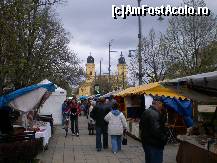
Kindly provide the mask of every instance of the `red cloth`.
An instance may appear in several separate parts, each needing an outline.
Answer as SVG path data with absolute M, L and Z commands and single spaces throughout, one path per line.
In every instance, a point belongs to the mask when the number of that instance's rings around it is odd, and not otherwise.
M 77 104 L 77 114 L 80 115 L 81 113 L 81 109 L 79 104 Z

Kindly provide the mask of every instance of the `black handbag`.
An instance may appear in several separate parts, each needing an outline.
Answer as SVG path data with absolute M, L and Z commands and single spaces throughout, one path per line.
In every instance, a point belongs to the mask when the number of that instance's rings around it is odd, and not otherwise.
M 127 137 L 125 133 L 123 136 L 122 143 L 122 145 L 127 145 Z

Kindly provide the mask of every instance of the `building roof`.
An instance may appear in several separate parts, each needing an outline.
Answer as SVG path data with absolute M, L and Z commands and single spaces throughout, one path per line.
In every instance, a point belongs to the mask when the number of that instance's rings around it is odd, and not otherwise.
M 125 57 L 124 59 L 122 52 L 119 59 L 118 58 L 118 63 L 121 64 L 126 64 Z
M 94 58 L 90 55 L 89 57 L 88 55 L 87 62 L 88 63 L 94 63 Z

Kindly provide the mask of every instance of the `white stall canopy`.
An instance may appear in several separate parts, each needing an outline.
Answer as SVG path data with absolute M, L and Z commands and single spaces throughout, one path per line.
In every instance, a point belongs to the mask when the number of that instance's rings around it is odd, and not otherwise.
M 53 121 L 55 125 L 61 125 L 62 123 L 62 105 L 66 99 L 67 91 L 59 87 L 50 95 L 50 96 L 48 100 L 41 106 L 39 113 L 41 115 L 48 115 L 52 114 L 53 120 L 55 121 Z

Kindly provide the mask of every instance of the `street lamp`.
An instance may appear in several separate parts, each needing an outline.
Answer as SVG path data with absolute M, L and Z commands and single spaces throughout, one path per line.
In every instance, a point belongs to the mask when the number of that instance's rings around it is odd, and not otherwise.
M 139 81 L 139 85 L 143 84 L 142 83 L 142 76 L 143 78 L 142 69 L 142 59 L 141 52 L 142 46 L 141 41 L 142 35 L 142 31 L 141 18 L 139 14 L 138 16 L 138 26 L 139 30 L 138 39 L 139 39 L 138 46 L 138 56 L 139 70 L 138 75 Z M 137 0 L 138 4 L 138 8 L 140 8 L 141 4 L 141 0 Z M 161 21 L 163 20 L 162 16 L 160 16 L 158 20 Z M 129 56 L 131 56 L 131 51 L 129 51 Z
M 132 57 L 132 52 L 136 52 L 136 50 L 129 50 L 129 52 L 128 57 Z
M 121 62 L 122 66 L 121 68 L 122 70 L 122 74 L 120 74 L 117 76 L 122 75 L 122 87 L 124 91 L 125 87 L 125 74 L 126 76 L 125 71 L 125 67 L 124 63 Z M 121 50 L 121 55 L 119 56 L 121 56 L 120 60 L 123 56 L 122 51 Z M 120 65 L 120 62 L 119 63 Z M 126 65 L 126 62 L 125 63 Z
M 139 77 L 139 85 L 143 84 L 142 83 L 142 74 L 141 76 L 142 72 L 142 64 L 141 49 L 141 45 L 142 47 L 141 42 L 142 35 L 141 26 L 141 19 L 139 14 L 138 19 L 139 32 L 138 36 L 139 40 L 138 47 L 138 56 L 139 70 L 138 75 L 139 73 L 138 79 Z M 138 0 L 138 7 L 139 9 L 141 5 L 139 4 L 141 4 L 141 0 Z
M 142 37 L 142 32 L 141 28 L 142 30 L 141 18 L 139 13 L 138 18 L 138 41 L 139 39 L 138 44 L 138 55 L 139 71 L 137 75 L 138 75 L 139 83 L 140 86 L 142 83 L 142 79 L 143 75 L 142 70 L 142 57 L 141 55 L 142 45 L 141 41 Z M 129 50 L 129 54 L 128 57 L 129 57 L 133 56 L 131 54 L 131 52 L 135 52 L 137 50 Z M 137 0 L 138 4 L 138 8 L 142 7 L 141 6 L 141 1 L 143 0 Z M 165 19 L 161 16 L 157 19 L 160 21 L 164 20 Z
M 159 21 L 163 21 L 165 19 L 160 15 L 158 19 Z
M 111 48 L 111 44 L 113 40 L 110 40 L 109 43 L 109 65 L 108 69 L 109 73 L 109 84 L 110 86 L 110 82 L 111 68 L 111 64 L 110 61 L 111 63 L 110 59 L 111 61 L 110 57 L 111 59 L 110 53 L 113 52 L 118 52 L 116 51 L 112 51 Z

